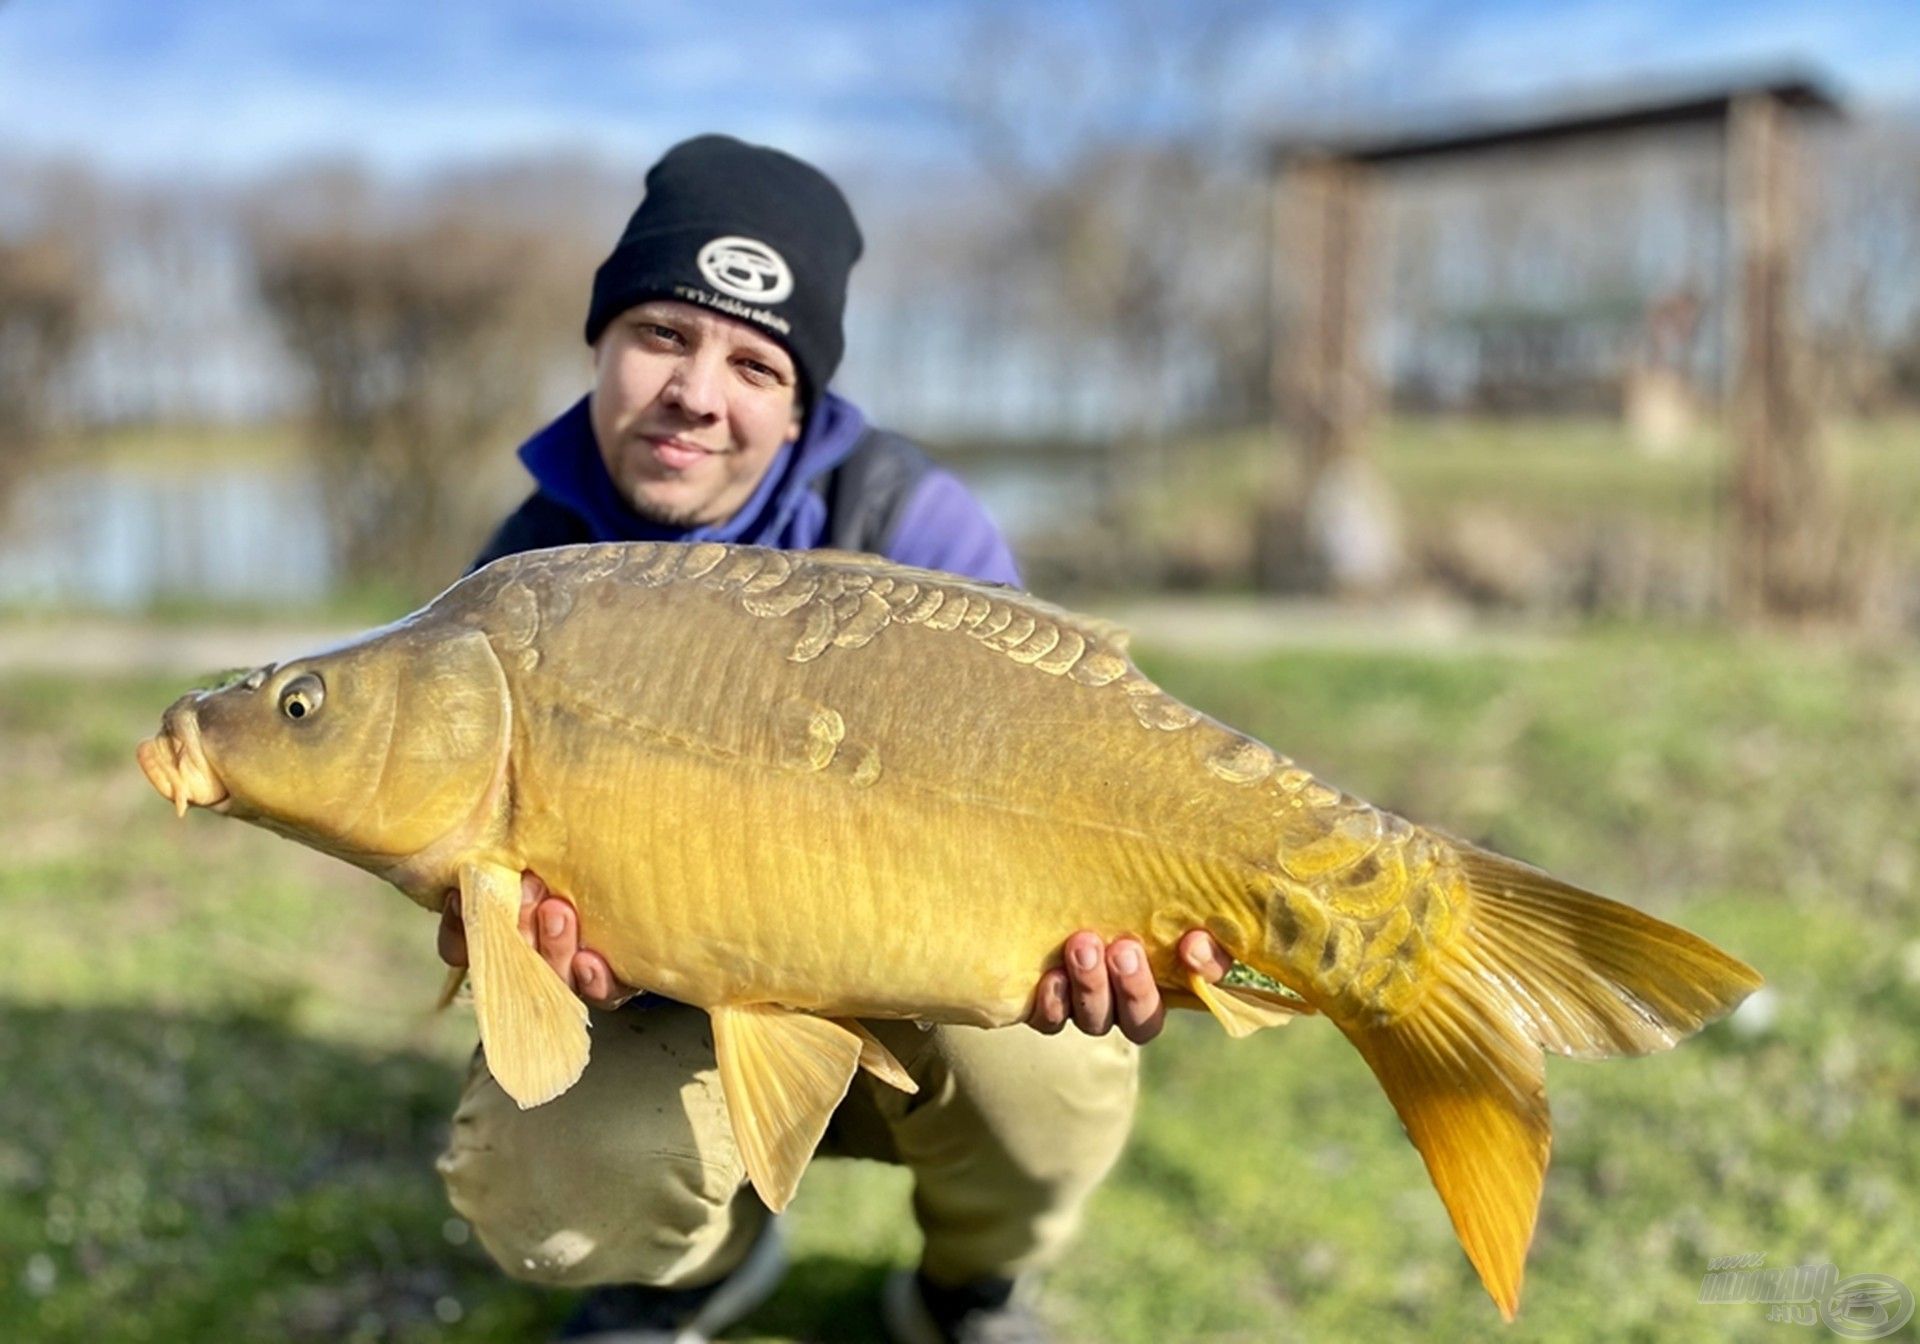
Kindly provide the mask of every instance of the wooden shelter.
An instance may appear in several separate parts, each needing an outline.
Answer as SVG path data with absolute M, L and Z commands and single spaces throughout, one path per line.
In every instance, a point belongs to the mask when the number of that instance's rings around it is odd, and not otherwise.
M 1579 151 L 1632 134 L 1671 129 L 1718 129 L 1725 166 L 1725 208 L 1738 290 L 1727 422 L 1732 432 L 1730 602 L 1736 614 L 1754 619 L 1817 608 L 1828 598 L 1833 580 L 1833 494 L 1806 386 L 1806 366 L 1793 301 L 1799 192 L 1794 127 L 1803 116 L 1839 113 L 1838 100 L 1812 77 L 1792 75 L 1682 91 L 1606 99 L 1521 118 L 1493 118 L 1441 130 L 1280 142 L 1271 151 L 1270 267 L 1276 332 L 1287 309 L 1286 339 L 1276 341 L 1271 375 L 1274 407 L 1300 441 L 1308 489 L 1326 473 L 1363 458 L 1370 384 L 1363 363 L 1371 193 L 1396 167 L 1520 148 Z

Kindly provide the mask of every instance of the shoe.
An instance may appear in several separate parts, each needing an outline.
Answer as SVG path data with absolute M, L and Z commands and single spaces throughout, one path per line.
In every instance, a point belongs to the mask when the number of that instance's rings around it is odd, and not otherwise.
M 778 1217 L 769 1217 L 744 1259 L 731 1273 L 710 1284 L 684 1289 L 662 1289 L 628 1284 L 591 1289 L 553 1339 L 571 1344 L 708 1344 L 714 1336 L 746 1317 L 771 1295 L 786 1273 L 787 1259 Z
M 1052 1337 L 1037 1315 L 1027 1306 L 1014 1300 L 1014 1281 L 1001 1279 L 984 1280 L 950 1289 L 929 1283 L 916 1272 L 901 1270 L 887 1277 L 881 1297 L 881 1316 L 886 1335 L 893 1344 L 1051 1344 Z

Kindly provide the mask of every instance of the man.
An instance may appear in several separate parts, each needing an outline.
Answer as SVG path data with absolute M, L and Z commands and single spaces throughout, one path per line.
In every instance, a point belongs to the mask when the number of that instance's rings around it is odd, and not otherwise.
M 818 170 L 775 151 L 709 135 L 676 146 L 648 174 L 646 196 L 595 279 L 586 335 L 595 355 L 593 391 L 520 450 L 539 489 L 500 529 L 479 562 L 523 550 L 590 540 L 718 540 L 786 547 L 843 546 L 992 581 L 1018 581 L 1008 547 L 971 494 L 902 439 L 867 429 L 859 410 L 827 390 L 841 354 L 845 285 L 862 240 L 844 197 Z M 521 928 L 561 977 L 596 1010 L 592 1059 L 579 1084 L 554 1102 L 522 1113 L 475 1060 L 440 1167 L 452 1201 L 506 1272 L 544 1285 L 594 1287 L 562 1338 L 702 1340 L 740 1318 L 774 1288 L 783 1266 L 777 1233 L 735 1150 L 704 1012 L 651 998 L 616 1013 L 636 990 L 615 982 L 604 959 L 582 946 L 572 904 L 526 875 Z M 900 1162 L 915 1172 L 914 1211 L 927 1237 L 919 1272 L 890 1280 L 884 1316 L 896 1339 L 1041 1339 L 1014 1285 L 1057 1255 L 1127 1136 L 1136 1085 L 1135 1043 L 1157 1034 L 1164 1011 L 1137 942 L 1079 933 L 1063 946 L 1063 967 L 1041 978 L 1027 1031 L 870 1023 L 921 1086 L 914 1098 L 861 1075 L 833 1119 L 821 1152 Z M 1181 945 L 1187 963 L 1217 978 L 1227 961 L 1199 932 Z M 452 906 L 440 942 L 449 963 L 466 964 L 463 929 Z

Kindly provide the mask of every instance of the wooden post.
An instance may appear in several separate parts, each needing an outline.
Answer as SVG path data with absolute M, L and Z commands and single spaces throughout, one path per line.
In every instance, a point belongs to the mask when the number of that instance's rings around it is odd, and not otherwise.
M 1727 143 L 1729 212 L 1740 285 L 1736 367 L 1729 418 L 1733 445 L 1730 604 L 1735 617 L 1749 621 L 1813 612 L 1832 603 L 1836 543 L 1829 473 L 1811 407 L 1795 304 L 1798 178 L 1787 110 L 1778 98 L 1760 92 L 1738 98 L 1731 107 Z
M 1349 160 L 1325 156 L 1300 159 L 1275 176 L 1272 250 L 1276 307 L 1291 312 L 1283 338 L 1275 341 L 1272 371 L 1275 417 L 1300 440 L 1308 479 L 1316 476 L 1336 459 L 1361 449 L 1368 391 L 1361 357 L 1364 311 L 1363 259 L 1366 247 L 1363 170 Z
M 1279 569 L 1309 573 L 1338 592 L 1364 592 L 1388 587 L 1400 570 L 1400 542 L 1392 503 L 1365 450 L 1370 387 L 1365 361 L 1366 263 L 1369 252 L 1367 169 L 1349 158 L 1323 155 L 1294 159 L 1275 175 L 1271 211 L 1271 249 L 1274 340 L 1270 373 L 1276 439 L 1292 437 L 1298 454 L 1291 499 L 1273 515 L 1289 533 L 1265 547 Z

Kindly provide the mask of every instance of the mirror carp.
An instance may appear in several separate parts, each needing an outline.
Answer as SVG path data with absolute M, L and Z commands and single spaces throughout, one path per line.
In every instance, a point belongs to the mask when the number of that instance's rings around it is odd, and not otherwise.
M 1515 1313 L 1551 1143 L 1543 1054 L 1595 1058 L 1661 1051 L 1729 1010 L 1762 982 L 1752 969 L 1684 930 L 1343 794 L 1281 754 L 1173 699 L 1131 664 L 1122 631 L 1009 589 L 844 553 L 635 542 L 561 548 L 496 560 L 394 625 L 176 701 L 138 755 L 150 782 L 182 812 L 195 804 L 257 824 L 374 872 L 432 911 L 459 890 L 481 1043 L 495 1079 L 523 1107 L 547 1102 L 577 1081 L 590 1053 L 586 1009 L 517 933 L 522 871 L 533 870 L 577 905 L 582 937 L 622 980 L 709 1011 L 725 1095 L 753 1184 L 772 1208 L 784 1207 L 858 1067 L 911 1091 L 913 1082 L 861 1018 L 1004 1026 L 1024 1019 L 1037 983 L 1075 929 L 1138 936 L 1171 1003 L 1208 1010 L 1235 1037 L 1309 1013 L 1327 1017 L 1366 1059 L 1421 1154 L 1469 1258 L 1504 1316 Z M 1173 950 L 1187 929 L 1203 928 L 1266 982 L 1211 984 L 1182 970 Z

